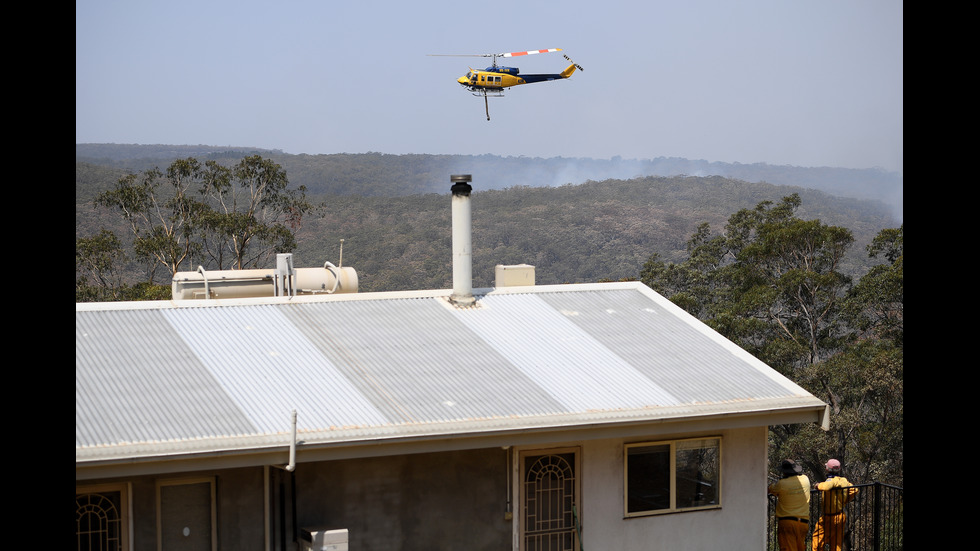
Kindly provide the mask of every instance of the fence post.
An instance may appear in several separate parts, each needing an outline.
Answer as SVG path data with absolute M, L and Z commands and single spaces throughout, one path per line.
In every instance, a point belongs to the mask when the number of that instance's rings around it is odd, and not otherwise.
M 874 483 L 873 500 L 873 521 L 874 531 L 872 536 L 873 542 L 873 549 L 876 551 L 880 551 L 881 539 L 881 535 L 880 533 L 883 528 L 881 522 L 881 512 L 883 505 L 881 502 L 881 485 L 878 481 Z

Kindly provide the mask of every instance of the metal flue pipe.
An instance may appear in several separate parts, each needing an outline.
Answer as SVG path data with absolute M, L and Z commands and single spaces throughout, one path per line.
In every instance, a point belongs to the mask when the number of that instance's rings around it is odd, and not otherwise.
M 462 175 L 451 175 L 452 207 L 453 284 L 453 292 L 450 299 L 455 304 L 465 306 L 475 302 L 472 292 L 472 272 L 471 213 L 470 198 L 472 177 L 468 174 Z

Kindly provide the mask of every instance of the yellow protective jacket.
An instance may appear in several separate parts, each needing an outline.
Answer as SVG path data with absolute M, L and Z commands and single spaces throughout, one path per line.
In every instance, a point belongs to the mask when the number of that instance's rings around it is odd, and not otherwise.
M 822 499 L 822 514 L 837 514 L 843 511 L 845 505 L 853 499 L 859 491 L 857 488 L 853 488 L 851 483 L 846 478 L 838 476 L 834 476 L 816 485 L 817 489 L 824 492 L 821 497 Z

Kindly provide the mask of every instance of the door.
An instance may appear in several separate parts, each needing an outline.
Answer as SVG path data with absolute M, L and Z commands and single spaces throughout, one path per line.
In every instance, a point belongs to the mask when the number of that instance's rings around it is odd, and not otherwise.
M 521 457 L 521 536 L 521 551 L 575 551 L 578 547 L 580 523 L 578 515 L 579 503 L 578 448 L 565 448 L 561 449 L 525 451 Z
M 216 512 L 214 505 L 214 481 L 210 478 L 189 480 L 158 481 L 158 548 L 163 551 L 175 550 L 186 551 L 215 551 L 217 539 L 214 528 Z

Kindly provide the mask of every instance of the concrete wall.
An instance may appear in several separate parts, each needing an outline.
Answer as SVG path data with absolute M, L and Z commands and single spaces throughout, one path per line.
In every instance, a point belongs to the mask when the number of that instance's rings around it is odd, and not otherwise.
M 297 518 L 300 527 L 348 528 L 350 550 L 364 551 L 417 550 L 433 551 L 466 549 L 470 551 L 510 549 L 511 522 L 505 519 L 507 492 L 507 454 L 500 448 L 357 459 L 298 465 L 296 470 Z

